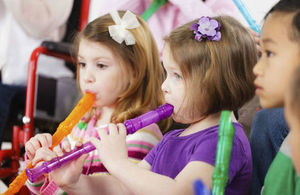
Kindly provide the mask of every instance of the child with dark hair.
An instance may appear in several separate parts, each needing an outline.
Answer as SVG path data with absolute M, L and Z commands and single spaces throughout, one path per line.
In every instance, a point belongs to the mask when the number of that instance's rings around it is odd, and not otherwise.
M 300 68 L 299 66 L 293 75 L 288 88 L 287 91 L 285 98 L 285 107 L 284 105 L 286 119 L 289 125 L 290 129 L 290 133 L 288 142 L 290 146 L 291 150 L 291 156 L 294 166 L 295 169 L 299 178 L 300 174 L 300 155 L 299 151 L 300 147 L 300 103 L 300 87 L 299 89 L 300 83 Z
M 300 2 L 297 0 L 281 0 L 268 13 L 262 30 L 260 43 L 262 55 L 259 61 L 254 68 L 254 73 L 256 76 L 255 84 L 257 88 L 256 93 L 260 99 L 260 104 L 265 108 L 271 108 L 282 107 L 284 104 L 284 97 L 288 85 L 288 81 L 294 71 L 300 64 Z M 295 171 L 291 160 L 290 147 L 287 141 L 288 137 L 283 142 L 267 173 L 264 183 L 263 194 L 300 194 L 300 181 Z

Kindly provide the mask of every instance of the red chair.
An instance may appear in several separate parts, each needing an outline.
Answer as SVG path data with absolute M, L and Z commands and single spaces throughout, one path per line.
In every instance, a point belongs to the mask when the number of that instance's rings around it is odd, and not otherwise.
M 66 43 L 43 42 L 41 46 L 37 48 L 33 51 L 31 56 L 28 68 L 28 76 L 26 92 L 25 115 L 22 121 L 24 126 L 13 126 L 12 145 L 12 149 L 8 149 L 0 150 L 0 160 L 1 164 L 0 171 L 0 179 L 7 179 L 11 182 L 18 174 L 18 170 L 20 166 L 19 161 L 23 159 L 21 152 L 21 148 L 24 147 L 25 143 L 33 136 L 34 132 L 34 105 L 35 99 L 36 77 L 37 63 L 38 59 L 41 54 L 49 56 L 53 56 L 64 60 L 70 62 L 74 62 L 70 54 L 70 44 Z M 88 17 L 90 0 L 81 0 L 80 7 L 79 31 L 85 27 L 88 22 Z M 28 191 L 23 187 L 19 194 L 28 194 Z M 9 166 L 3 167 L 3 161 L 8 162 Z

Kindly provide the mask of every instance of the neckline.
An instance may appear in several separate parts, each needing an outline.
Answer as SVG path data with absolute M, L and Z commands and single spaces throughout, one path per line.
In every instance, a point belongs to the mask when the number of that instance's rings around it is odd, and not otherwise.
M 174 132 L 172 136 L 169 136 L 173 139 L 185 139 L 191 137 L 193 137 L 198 134 L 203 134 L 205 132 L 209 131 L 213 129 L 218 128 L 219 125 L 216 125 L 209 127 L 200 131 L 187 135 L 183 136 L 179 136 L 185 129 L 172 130 L 177 132 Z M 242 127 L 241 124 L 236 122 L 232 122 L 235 128 L 235 132 L 236 130 L 236 126 Z

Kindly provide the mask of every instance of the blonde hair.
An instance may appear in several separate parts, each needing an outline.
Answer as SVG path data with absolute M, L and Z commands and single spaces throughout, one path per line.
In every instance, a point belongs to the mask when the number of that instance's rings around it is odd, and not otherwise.
M 75 41 L 77 55 L 81 38 L 91 41 L 100 43 L 105 45 L 113 51 L 115 55 L 120 58 L 125 66 L 121 68 L 125 69 L 125 77 L 128 78 L 128 85 L 124 92 L 119 96 L 116 103 L 116 107 L 111 118 L 111 122 L 116 123 L 124 122 L 125 120 L 133 118 L 145 112 L 156 108 L 164 102 L 161 89 L 162 77 L 162 67 L 160 62 L 159 53 L 154 39 L 146 23 L 141 17 L 137 16 L 140 26 L 137 28 L 129 30 L 135 38 L 136 44 L 127 46 L 124 42 L 120 44 L 113 40 L 110 36 L 108 31 L 108 27 L 115 24 L 115 23 L 109 13 L 96 19 L 87 25 L 83 31 L 79 33 Z M 159 123 L 162 130 L 168 128 L 169 124 L 169 120 L 165 120 Z M 124 15 L 126 11 L 119 11 L 120 18 Z M 79 78 L 78 71 L 77 72 L 77 79 Z
M 183 77 L 186 82 L 187 90 L 185 101 L 191 116 L 206 116 L 220 111 L 224 109 L 232 110 L 236 110 L 253 97 L 255 89 L 253 82 L 254 76 L 252 69 L 257 61 L 257 52 L 255 43 L 252 36 L 247 29 L 243 27 L 240 23 L 233 18 L 228 16 L 212 17 L 221 24 L 221 34 L 222 36 L 220 41 L 214 41 L 204 40 L 200 42 L 195 39 L 195 35 L 189 27 L 198 20 L 193 21 L 175 29 L 169 36 L 165 38 L 166 42 L 170 47 L 171 53 L 175 61 L 180 67 Z

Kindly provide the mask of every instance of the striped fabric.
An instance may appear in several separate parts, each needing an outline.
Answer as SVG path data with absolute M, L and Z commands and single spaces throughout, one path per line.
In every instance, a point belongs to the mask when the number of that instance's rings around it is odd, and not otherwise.
M 163 135 L 162 134 L 157 124 L 153 124 L 144 128 L 133 134 L 127 136 L 126 140 L 128 149 L 128 156 L 132 162 L 137 163 L 141 161 L 149 152 L 161 139 Z M 77 141 L 80 141 L 84 143 L 88 141 L 90 137 L 95 137 L 98 135 L 95 127 L 96 121 L 96 117 L 92 117 L 92 119 L 87 123 L 80 121 L 68 137 L 72 148 L 74 148 Z M 53 181 L 49 181 L 44 178 L 42 178 L 38 181 L 32 184 L 28 179 L 26 184 L 30 191 L 35 194 L 64 194 L 64 192 L 57 187 Z M 84 164 L 82 173 L 86 175 L 90 175 L 107 174 L 107 171 L 101 162 L 98 156 L 97 150 L 89 152 L 89 155 Z

